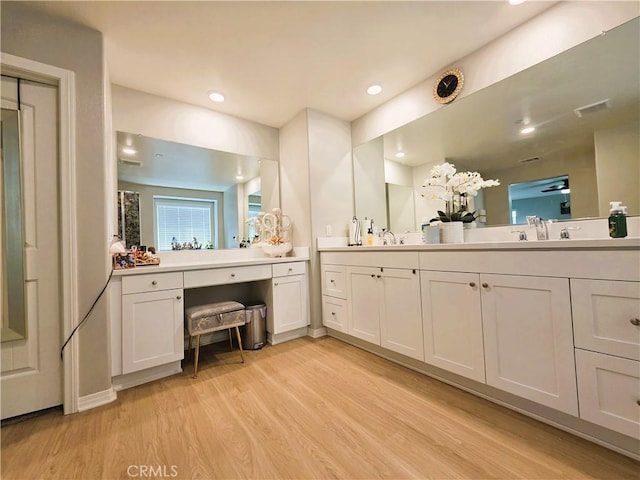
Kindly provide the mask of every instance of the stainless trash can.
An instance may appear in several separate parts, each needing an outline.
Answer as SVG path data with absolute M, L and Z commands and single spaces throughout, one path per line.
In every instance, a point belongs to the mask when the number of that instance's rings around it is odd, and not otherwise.
M 265 345 L 266 339 L 266 304 L 257 304 L 245 307 L 245 318 L 246 324 L 240 328 L 242 328 L 241 334 L 242 338 L 243 348 L 249 350 L 256 350 L 261 348 Z

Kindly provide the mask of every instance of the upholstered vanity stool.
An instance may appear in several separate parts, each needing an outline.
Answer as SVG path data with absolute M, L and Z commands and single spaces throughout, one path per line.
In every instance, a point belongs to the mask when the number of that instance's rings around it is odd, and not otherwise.
M 196 341 L 193 378 L 197 378 L 200 340 L 200 335 L 227 329 L 231 340 L 231 328 L 235 328 L 237 338 L 243 364 L 244 362 L 244 357 L 240 332 L 238 327 L 245 324 L 245 306 L 239 302 L 231 301 L 220 302 L 194 306 L 185 309 L 186 325 L 189 336 L 188 352 L 191 352 L 192 339 L 196 336 Z

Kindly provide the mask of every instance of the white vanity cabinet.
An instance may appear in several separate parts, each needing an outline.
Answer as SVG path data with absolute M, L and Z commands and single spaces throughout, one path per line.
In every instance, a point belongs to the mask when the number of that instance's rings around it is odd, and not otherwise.
M 278 335 L 298 329 L 305 328 L 309 325 L 308 286 L 306 279 L 306 262 L 290 262 L 273 265 L 273 277 L 271 282 L 272 296 L 271 313 L 267 312 L 267 331 L 270 335 L 270 343 L 278 343 Z
M 479 278 L 481 291 L 486 377 L 487 384 L 560 411 L 577 416 L 578 410 L 569 283 L 569 279 L 529 276 L 481 274 Z
M 392 254 L 359 252 L 354 254 L 342 254 L 332 257 L 323 256 L 322 272 L 323 310 L 323 321 L 324 325 L 370 343 L 419 360 L 424 360 L 420 295 L 420 282 L 417 254 Z M 388 265 L 396 265 L 403 268 L 393 268 Z
M 130 276 L 122 278 L 122 375 L 169 363 L 183 359 L 183 286 L 182 273 L 173 272 Z
M 424 336 L 425 362 L 465 377 L 485 383 L 485 371 L 482 315 L 480 295 L 480 281 L 478 273 L 427 271 L 420 271 L 421 281 L 422 309 Z
M 580 417 L 591 422 L 635 438 L 640 437 L 640 282 L 633 282 L 581 279 L 571 279 L 574 323 L 575 349 L 580 410 Z

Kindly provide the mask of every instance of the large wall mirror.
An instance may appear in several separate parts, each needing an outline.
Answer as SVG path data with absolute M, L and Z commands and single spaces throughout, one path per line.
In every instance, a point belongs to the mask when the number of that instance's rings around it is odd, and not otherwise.
M 279 182 L 277 161 L 258 158 L 176 143 L 125 132 L 117 132 L 118 212 L 119 234 L 127 242 L 127 246 L 136 245 L 153 246 L 159 251 L 172 250 L 172 242 L 182 245 L 196 243 L 202 248 L 238 248 L 240 241 L 253 238 L 251 218 L 261 211 L 268 211 L 279 206 Z
M 442 107 L 434 112 L 354 149 L 354 182 L 357 216 L 375 218 L 377 224 L 396 231 L 419 230 L 420 220 L 433 218 L 442 207 L 421 197 L 422 185 L 432 166 L 447 161 L 455 164 L 458 170 L 479 171 L 485 179 L 499 179 L 502 185 L 484 190 L 474 206 L 486 211 L 486 225 L 499 225 L 522 222 L 525 215 L 538 215 L 544 218 L 571 219 L 607 216 L 610 201 L 619 200 L 628 206 L 629 214 L 640 215 L 640 41 L 640 19 L 636 18 L 606 33 L 475 93 Z M 536 129 L 528 134 L 519 133 L 526 125 Z M 400 150 L 404 153 L 403 159 L 395 156 Z

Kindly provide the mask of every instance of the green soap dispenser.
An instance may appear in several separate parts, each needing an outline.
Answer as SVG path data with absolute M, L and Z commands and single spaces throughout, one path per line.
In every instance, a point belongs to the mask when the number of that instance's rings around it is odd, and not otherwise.
M 608 220 L 609 224 L 609 235 L 613 238 L 623 238 L 627 236 L 626 211 L 626 206 L 621 205 L 620 201 L 610 202 L 611 209 Z

